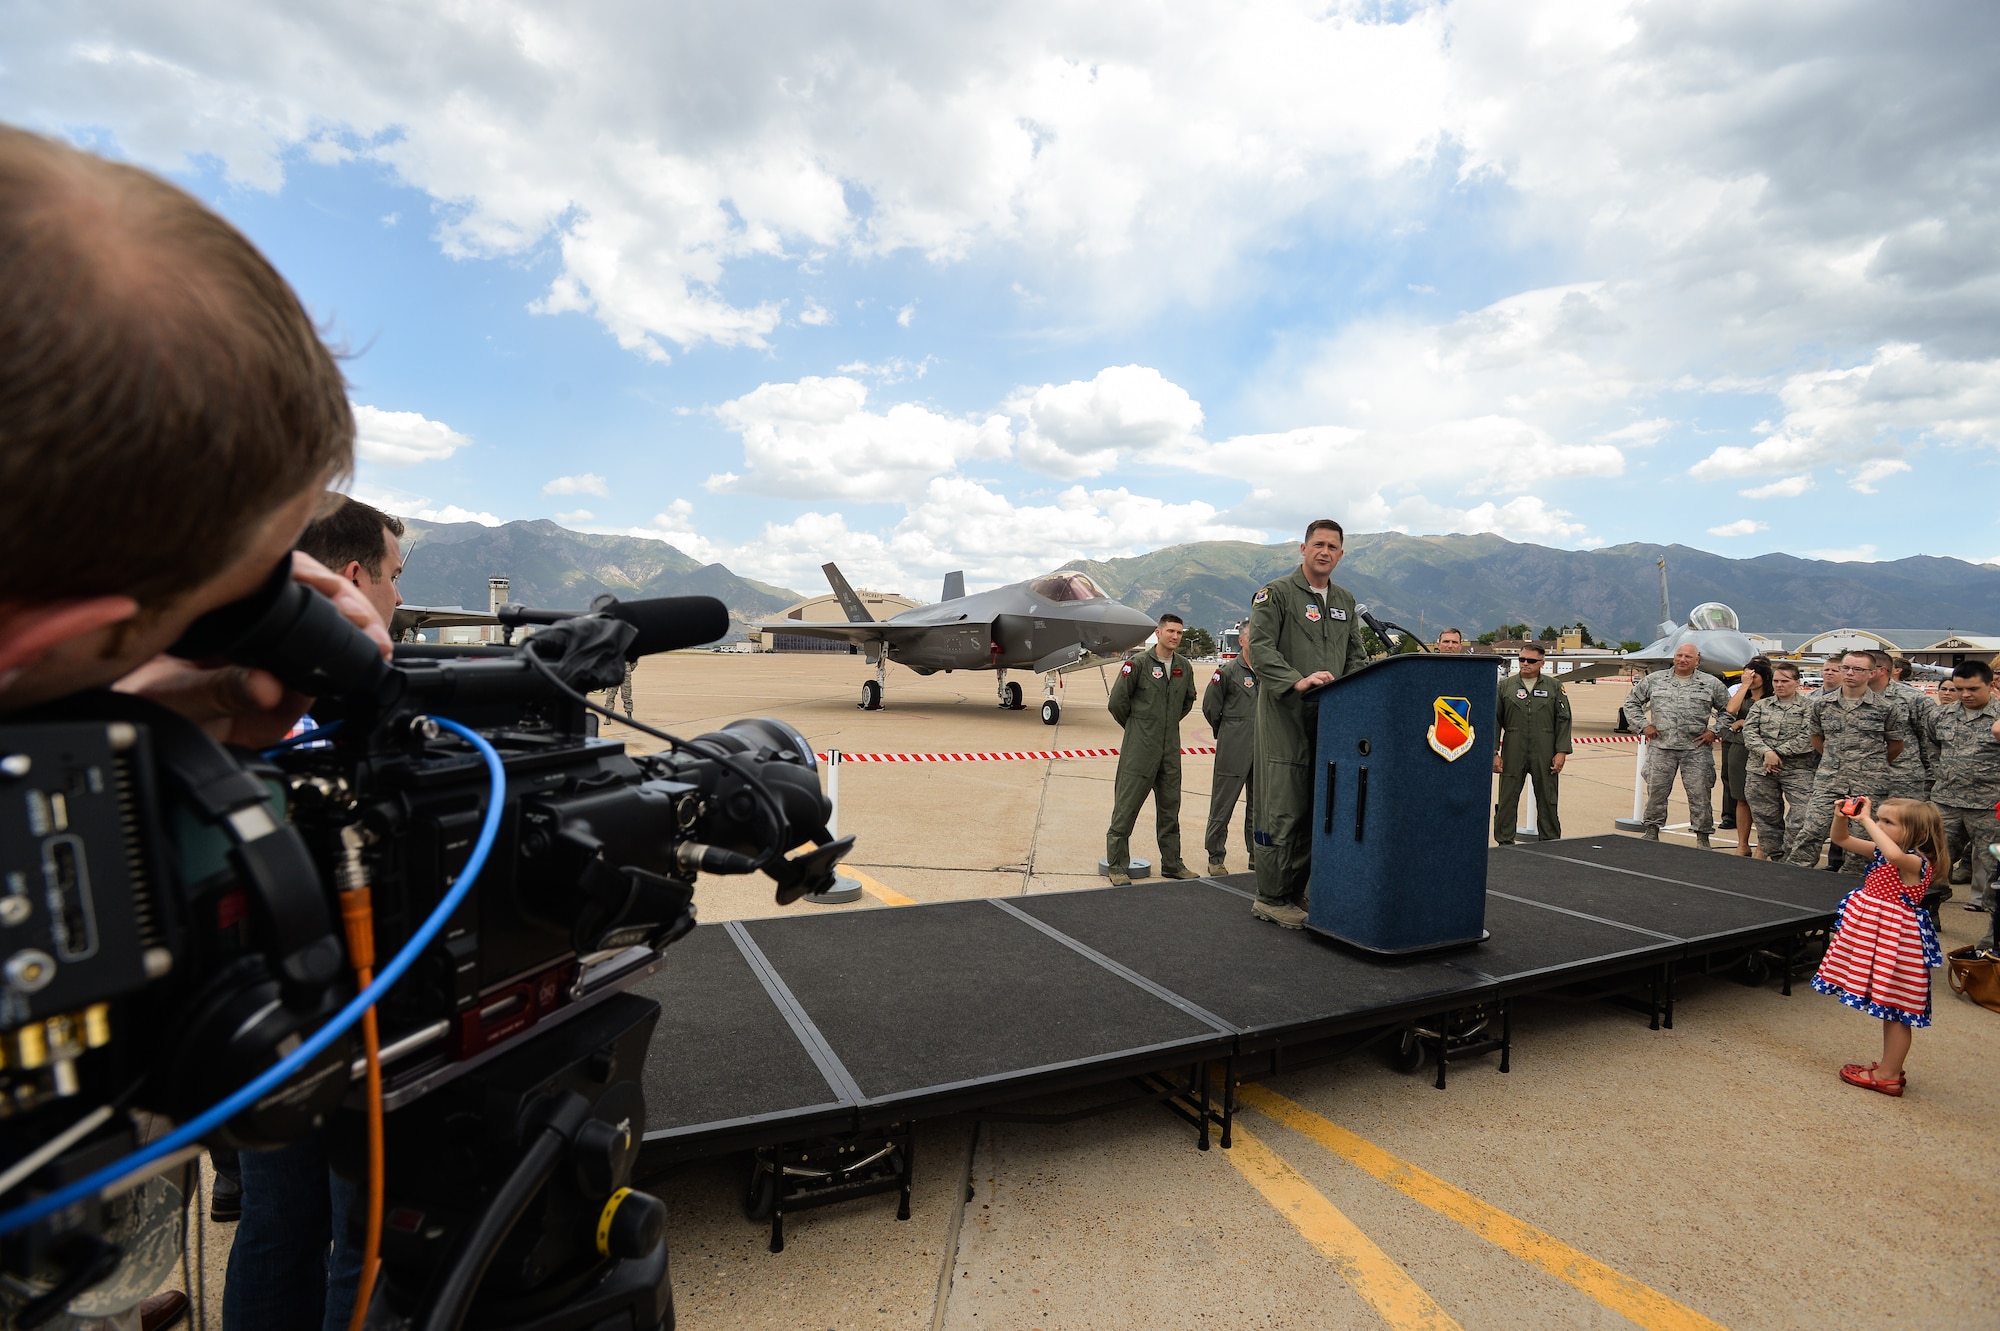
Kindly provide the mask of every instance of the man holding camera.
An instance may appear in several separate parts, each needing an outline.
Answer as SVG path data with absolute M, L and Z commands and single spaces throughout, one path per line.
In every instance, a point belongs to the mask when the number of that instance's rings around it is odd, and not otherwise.
M 0 712 L 13 712 L 107 685 L 146 697 L 200 723 L 219 740 L 256 747 L 281 738 L 311 702 L 263 671 L 182 660 L 165 653 L 201 614 L 238 601 L 265 584 L 281 561 L 390 653 L 382 618 L 358 586 L 292 550 L 332 484 L 351 470 L 355 427 L 342 375 L 296 295 L 242 235 L 182 191 L 136 168 L 104 161 L 42 137 L 0 126 L 0 508 L 0 583 L 12 593 L 0 605 Z M 343 1324 L 354 1293 L 327 1291 L 325 1213 L 303 1269 L 234 1270 L 224 1300 L 228 1325 L 300 1327 Z

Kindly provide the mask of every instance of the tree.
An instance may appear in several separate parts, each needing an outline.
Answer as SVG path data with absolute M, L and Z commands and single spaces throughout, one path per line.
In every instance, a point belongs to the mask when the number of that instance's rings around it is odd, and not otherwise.
M 1586 624 L 1580 622 L 1575 625 L 1576 630 L 1585 646 L 1598 646 Z
M 1481 644 L 1489 645 L 1495 642 L 1500 635 L 1498 630 L 1490 630 L 1478 635 L 1477 642 Z
M 1646 645 L 1638 640 L 1622 640 L 1619 644 L 1619 650 L 1626 652 L 1638 651 Z
M 1544 626 L 1538 636 L 1538 641 L 1545 642 L 1556 642 L 1559 637 L 1557 630 L 1552 626 Z
M 1183 651 L 1192 658 L 1213 657 L 1218 651 L 1215 639 L 1204 627 L 1189 627 L 1186 632 L 1183 642 Z

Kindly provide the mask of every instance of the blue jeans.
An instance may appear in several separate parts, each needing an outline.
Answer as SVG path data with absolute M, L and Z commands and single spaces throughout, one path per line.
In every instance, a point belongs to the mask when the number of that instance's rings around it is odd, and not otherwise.
M 339 1178 L 329 1168 L 323 1139 L 317 1135 L 276 1151 L 240 1153 L 243 1211 L 230 1253 L 223 1302 L 223 1331 L 345 1331 L 360 1277 L 363 1253 L 349 1238 L 348 1220 L 361 1201 L 359 1185 Z

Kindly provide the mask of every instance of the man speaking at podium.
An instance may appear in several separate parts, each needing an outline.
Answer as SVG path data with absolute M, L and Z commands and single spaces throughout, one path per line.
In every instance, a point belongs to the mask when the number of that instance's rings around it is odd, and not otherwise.
M 1367 664 L 1354 597 L 1329 579 L 1344 553 L 1344 531 L 1338 522 L 1322 518 L 1309 524 L 1301 548 L 1301 569 L 1267 585 L 1254 595 L 1248 635 L 1258 680 L 1256 733 L 1258 749 L 1255 868 L 1258 894 L 1252 910 L 1260 918 L 1290 929 L 1303 929 L 1306 920 L 1305 899 L 1310 877 L 1311 817 L 1319 700 L 1303 694 Z

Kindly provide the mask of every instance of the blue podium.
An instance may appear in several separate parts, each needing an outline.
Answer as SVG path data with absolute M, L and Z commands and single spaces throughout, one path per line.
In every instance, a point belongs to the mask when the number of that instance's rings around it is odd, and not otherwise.
M 1313 692 L 1319 702 L 1308 928 L 1362 950 L 1385 955 L 1404 955 L 1477 943 L 1483 938 L 1498 663 L 1497 657 L 1414 654 L 1388 657 Z

